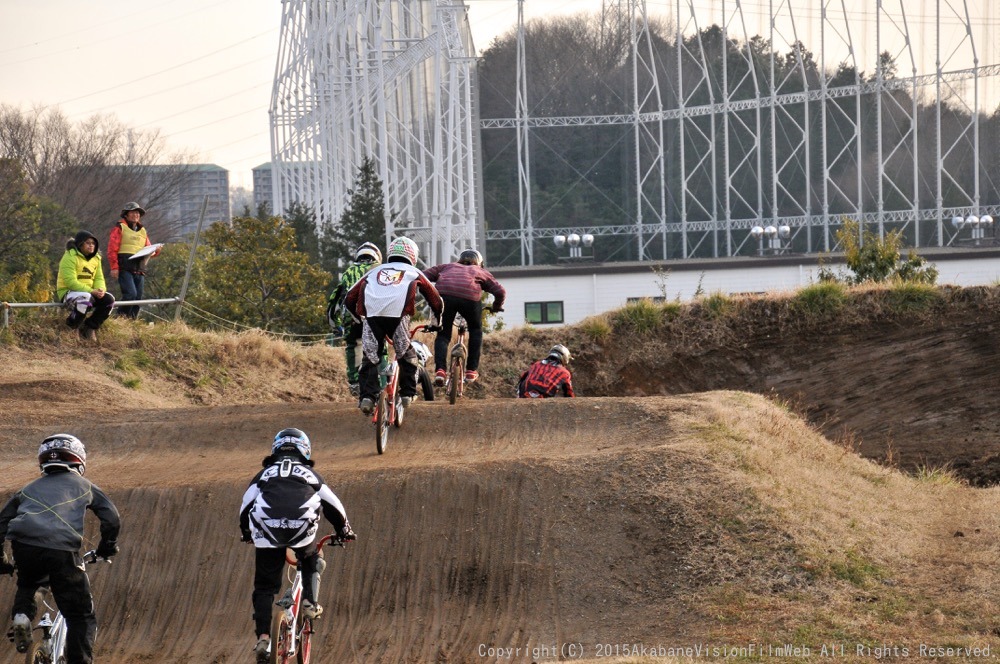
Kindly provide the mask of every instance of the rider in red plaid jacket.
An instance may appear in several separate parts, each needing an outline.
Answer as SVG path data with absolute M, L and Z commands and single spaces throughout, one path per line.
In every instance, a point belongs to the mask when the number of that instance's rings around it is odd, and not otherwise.
M 519 398 L 546 398 L 556 396 L 561 390 L 564 397 L 574 397 L 570 372 L 566 367 L 571 358 L 569 351 L 564 345 L 558 344 L 550 350 L 549 354 L 545 359 L 534 362 L 528 370 L 521 375 L 516 393 Z

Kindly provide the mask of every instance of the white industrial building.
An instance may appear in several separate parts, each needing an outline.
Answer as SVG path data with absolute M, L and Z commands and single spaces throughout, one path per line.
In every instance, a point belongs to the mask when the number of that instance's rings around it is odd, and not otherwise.
M 817 282 L 820 265 L 817 255 L 784 255 L 759 257 L 599 264 L 582 262 L 570 262 L 560 265 L 501 268 L 490 270 L 507 290 L 507 300 L 501 317 L 506 327 L 517 327 L 529 323 L 542 326 L 572 324 L 594 315 L 619 308 L 636 299 L 649 298 L 655 301 L 689 301 L 700 295 L 719 293 L 728 295 L 792 291 Z M 920 253 L 939 270 L 938 285 L 970 286 L 1000 283 L 1000 248 L 959 248 Z M 846 271 L 842 256 L 828 256 L 823 263 L 828 269 Z

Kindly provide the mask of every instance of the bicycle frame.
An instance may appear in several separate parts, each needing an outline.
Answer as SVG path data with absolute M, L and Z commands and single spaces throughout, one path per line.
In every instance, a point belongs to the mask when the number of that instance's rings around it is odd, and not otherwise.
M 312 620 L 300 617 L 303 586 L 301 567 L 297 558 L 286 549 L 286 563 L 296 570 L 290 586 L 275 604 L 280 607 L 280 612 L 273 617 L 270 650 L 270 661 L 278 663 L 290 662 L 294 658 L 305 664 L 309 663 L 311 648 Z M 324 545 L 328 543 L 332 546 L 345 546 L 345 541 L 333 535 L 325 535 L 317 542 L 317 553 L 321 552 Z M 284 625 L 289 625 L 286 635 L 275 633 Z M 275 652 L 275 647 L 282 647 L 282 652 Z M 283 640 L 283 635 L 288 641 Z
M 42 637 L 38 649 L 52 662 L 57 662 L 65 651 L 66 639 L 66 623 L 61 613 L 45 601 L 44 605 L 48 609 L 36 624 L 34 629 L 42 631 Z M 34 654 L 29 651 L 29 658 Z
M 448 372 L 444 389 L 449 397 L 449 403 L 453 405 L 458 398 L 462 396 L 464 390 L 466 363 L 468 356 L 466 341 L 468 326 L 461 314 L 456 314 L 456 323 L 458 327 L 458 338 L 451 348 L 449 353 Z
M 35 661 L 35 657 L 39 652 L 50 662 L 54 663 L 64 661 L 67 632 L 66 620 L 58 609 L 49 604 L 48 600 L 43 598 L 42 603 L 47 610 L 34 626 L 33 631 L 42 631 L 42 638 L 27 649 L 26 663 L 31 664 Z M 102 560 L 110 564 L 111 560 L 98 558 L 95 551 L 89 551 L 82 557 L 87 565 L 94 564 Z M 46 590 L 47 594 L 51 595 L 51 590 Z
M 375 429 L 377 453 L 383 454 L 388 444 L 388 433 L 390 424 L 398 428 L 402 426 L 405 411 L 398 393 L 399 363 L 394 353 L 392 360 L 379 372 L 380 382 L 385 381 L 372 414 L 371 420 Z M 426 328 L 426 325 L 418 325 L 409 331 L 409 336 L 412 340 L 416 333 Z M 391 339 L 387 342 L 392 345 Z

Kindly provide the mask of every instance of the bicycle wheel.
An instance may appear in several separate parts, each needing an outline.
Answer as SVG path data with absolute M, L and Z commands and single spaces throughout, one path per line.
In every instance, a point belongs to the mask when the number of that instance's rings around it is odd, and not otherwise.
M 274 616 L 272 620 L 271 631 L 271 641 L 270 664 L 288 664 L 292 661 L 289 652 L 291 645 L 292 627 L 285 610 L 280 610 Z
M 464 357 L 458 356 L 453 359 L 450 376 L 448 395 L 450 404 L 454 405 L 458 397 L 461 396 L 465 370 L 465 361 Z
M 45 643 L 41 641 L 36 641 L 31 644 L 26 654 L 25 661 L 26 664 L 54 664 L 53 661 L 46 652 Z
M 401 397 L 397 395 L 395 398 L 395 407 L 394 411 L 395 415 L 393 423 L 396 428 L 401 427 L 403 423 L 405 414 L 405 408 L 402 404 Z
M 383 390 L 380 394 L 376 409 L 375 425 L 376 445 L 378 454 L 383 454 L 388 444 L 389 428 L 389 405 L 386 390 Z
M 299 647 L 297 653 L 297 660 L 298 664 L 309 664 L 311 655 L 311 637 L 313 632 L 312 625 L 312 621 L 308 619 L 303 619 L 303 625 L 299 635 Z
M 435 397 L 433 381 L 428 371 L 423 367 L 419 367 L 418 372 L 418 380 L 421 390 L 424 401 L 433 401 Z

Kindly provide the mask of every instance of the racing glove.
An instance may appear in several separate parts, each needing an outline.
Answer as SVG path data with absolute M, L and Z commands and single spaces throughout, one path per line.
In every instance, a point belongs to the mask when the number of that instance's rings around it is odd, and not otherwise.
M 114 556 L 120 551 L 116 541 L 109 541 L 101 540 L 97 547 L 95 552 L 98 557 L 108 559 Z
M 354 541 L 358 538 L 355 533 L 352 529 L 349 524 L 345 524 L 344 528 L 341 528 L 339 534 L 340 538 L 346 541 Z
M 253 541 L 252 534 L 250 530 L 242 530 L 241 533 L 241 539 L 240 537 L 241 542 L 249 543 Z

